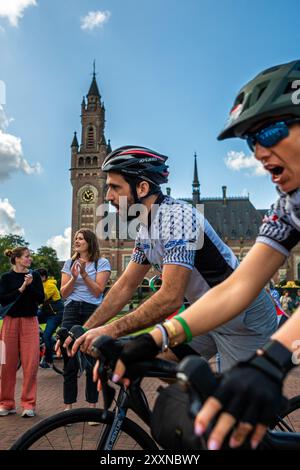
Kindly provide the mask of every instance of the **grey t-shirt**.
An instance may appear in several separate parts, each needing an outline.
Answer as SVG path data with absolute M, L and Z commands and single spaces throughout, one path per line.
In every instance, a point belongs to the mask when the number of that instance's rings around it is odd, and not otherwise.
M 82 278 L 80 274 L 79 274 L 75 282 L 73 291 L 67 298 L 65 305 L 66 305 L 72 300 L 78 301 L 82 301 L 93 304 L 98 305 L 102 302 L 103 298 L 103 294 L 100 294 L 99 297 L 95 297 L 91 292 L 86 284 Z M 105 258 L 100 258 L 97 263 L 97 270 L 96 270 L 94 260 L 86 264 L 86 271 L 88 275 L 92 280 L 96 281 L 96 274 L 102 272 L 111 271 L 111 267 L 109 261 Z M 68 259 L 64 264 L 61 272 L 71 275 L 71 266 L 72 260 Z

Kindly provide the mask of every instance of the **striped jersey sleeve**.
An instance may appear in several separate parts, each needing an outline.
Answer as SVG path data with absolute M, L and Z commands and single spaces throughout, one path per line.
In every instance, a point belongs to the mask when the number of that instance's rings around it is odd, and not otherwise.
M 290 252 L 297 244 L 300 240 L 300 231 L 295 227 L 288 207 L 286 203 L 286 199 L 281 197 L 276 203 L 271 206 L 271 208 L 265 216 L 259 231 L 259 234 L 256 241 L 262 243 L 266 244 L 283 254 L 285 256 L 289 256 Z
M 135 239 L 135 244 L 131 257 L 131 261 L 135 262 L 135 263 L 143 265 L 147 265 L 150 264 L 143 249 L 143 246 L 138 236 L 136 240 Z

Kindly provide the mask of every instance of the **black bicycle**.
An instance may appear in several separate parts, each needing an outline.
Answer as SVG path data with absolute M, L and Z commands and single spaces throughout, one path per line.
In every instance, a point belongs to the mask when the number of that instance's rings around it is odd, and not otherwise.
M 126 416 L 129 410 L 133 411 L 145 426 L 149 427 L 151 414 L 148 402 L 141 385 L 142 379 L 146 377 L 165 379 L 175 379 L 179 366 L 181 381 L 184 373 L 192 391 L 192 397 L 197 396 L 193 388 L 192 380 L 189 374 L 190 368 L 190 361 L 200 361 L 197 376 L 202 377 L 201 368 L 208 364 L 200 357 L 194 356 L 184 360 L 187 365 L 182 366 L 171 362 L 158 359 L 135 364 L 129 372 L 131 379 L 130 386 L 126 389 L 122 383 L 111 385 L 110 381 L 115 362 L 124 343 L 123 339 L 112 341 L 109 356 L 104 357 L 102 350 L 98 350 L 98 355 L 100 359 L 99 375 L 101 379 L 104 404 L 104 409 L 94 409 L 84 408 L 66 411 L 57 414 L 42 421 L 23 434 L 12 446 L 10 450 L 141 450 L 154 451 L 160 448 L 158 444 L 149 433 L 136 422 Z M 268 431 L 259 449 L 286 450 L 300 450 L 300 433 Z M 199 407 L 199 403 L 195 404 L 191 397 L 191 409 Z M 206 448 L 203 439 L 199 443 L 199 449 Z M 284 416 L 280 416 L 277 424 L 284 422 Z M 98 423 L 98 426 L 88 426 L 88 422 Z M 116 388 L 119 391 L 115 400 Z M 113 403 L 112 410 L 109 409 Z

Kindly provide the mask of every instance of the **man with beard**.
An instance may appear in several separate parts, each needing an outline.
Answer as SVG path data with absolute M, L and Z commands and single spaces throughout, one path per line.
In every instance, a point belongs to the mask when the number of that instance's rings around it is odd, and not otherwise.
M 231 249 L 225 245 L 201 213 L 193 206 L 163 195 L 159 185 L 166 183 L 169 173 L 166 164 L 167 157 L 147 148 L 135 146 L 126 146 L 117 149 L 108 155 L 103 163 L 102 170 L 107 173 L 107 191 L 106 198 L 120 213 L 120 218 L 128 217 L 134 204 L 139 204 L 139 220 L 140 224 L 131 261 L 121 276 L 109 291 L 101 305 L 88 320 L 84 326 L 89 330 L 75 342 L 72 351 L 73 355 L 80 345 L 82 351 L 89 352 L 94 339 L 101 335 L 108 335 L 115 338 L 135 332 L 161 322 L 181 306 L 185 297 L 191 305 L 213 287 L 225 280 L 238 266 L 238 261 Z M 277 327 L 275 309 L 269 296 L 264 290 L 260 290 L 252 304 L 235 318 L 223 325 L 221 321 L 215 329 L 193 339 L 189 345 L 180 346 L 171 349 L 177 358 L 183 358 L 186 354 L 199 353 L 208 359 L 220 352 L 221 370 L 226 370 L 238 361 L 248 359 L 258 347 L 262 346 Z M 132 298 L 135 291 L 152 265 L 161 272 L 162 284 L 160 289 L 132 312 L 106 325 Z M 121 208 L 121 198 L 127 197 L 128 209 Z M 71 342 L 68 337 L 65 347 Z M 166 331 L 160 326 L 162 330 L 166 336 Z

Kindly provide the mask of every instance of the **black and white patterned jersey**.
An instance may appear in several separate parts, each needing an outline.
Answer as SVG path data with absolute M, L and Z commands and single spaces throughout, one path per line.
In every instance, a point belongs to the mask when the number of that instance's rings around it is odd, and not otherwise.
M 271 208 L 264 217 L 262 226 L 260 227 L 259 234 L 256 241 L 266 244 L 270 246 L 284 255 L 288 257 L 291 250 L 300 240 L 300 188 L 290 194 L 282 193 L 278 187 L 279 197 L 275 204 L 272 205 Z
M 149 228 L 141 223 L 137 236 L 131 260 L 139 264 L 151 264 L 157 271 L 162 272 L 163 266 L 169 264 L 181 265 L 193 271 L 186 291 L 185 296 L 190 303 L 194 302 L 208 290 L 226 279 L 238 265 L 238 261 L 231 249 L 222 241 L 200 211 L 191 205 L 164 195 L 151 211 L 151 223 Z

